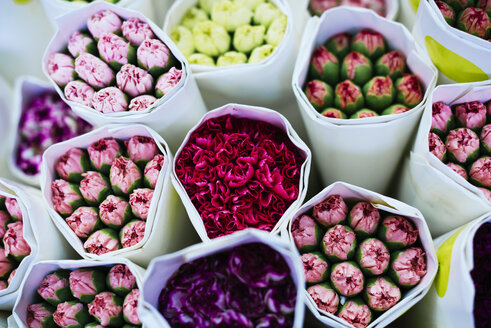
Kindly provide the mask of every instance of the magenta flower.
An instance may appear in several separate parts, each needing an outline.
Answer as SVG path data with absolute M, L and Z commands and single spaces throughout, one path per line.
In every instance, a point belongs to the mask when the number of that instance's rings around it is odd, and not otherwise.
M 139 20 L 138 18 L 134 17 L 128 19 L 123 22 L 121 28 L 123 36 L 134 45 L 139 46 L 144 40 L 149 39 L 153 39 L 155 36 L 152 30 L 148 24 Z
M 95 93 L 92 102 L 94 109 L 102 113 L 108 113 L 123 112 L 127 110 L 128 104 L 126 95 L 119 89 L 115 87 L 108 87 L 103 89 L 102 89 Z
M 121 19 L 118 15 L 113 12 L 109 10 L 103 10 L 91 16 L 87 21 L 87 26 L 90 32 L 95 39 L 99 39 L 104 33 L 112 33 L 116 32 L 120 30 L 122 24 Z
M 90 85 L 94 87 L 101 88 L 108 86 L 114 78 L 114 73 L 106 63 L 97 57 L 89 53 L 85 53 L 78 56 L 75 60 L 75 70 L 79 76 L 81 78 Z
M 305 158 L 298 148 L 287 138 L 284 131 L 266 122 L 234 117 L 228 114 L 220 117 L 207 120 L 191 134 L 189 140 L 183 147 L 176 159 L 175 172 L 201 217 L 209 237 L 213 238 L 250 227 L 271 231 L 288 207 L 297 199 L 300 179 L 300 168 Z
M 153 86 L 154 81 L 152 76 L 146 71 L 142 69 L 131 64 L 127 64 L 122 66 L 120 70 L 116 76 L 116 81 L 119 88 L 126 93 L 133 97 L 150 92 Z
M 65 97 L 69 100 L 92 108 L 92 102 L 94 94 L 93 88 L 84 82 L 80 81 L 71 81 L 65 86 L 64 91 Z
M 73 58 L 67 55 L 60 53 L 54 53 L 49 56 L 47 67 L 48 74 L 52 79 L 56 83 L 61 86 L 65 85 L 69 82 L 74 80 L 75 73 L 75 69 L 74 62 Z

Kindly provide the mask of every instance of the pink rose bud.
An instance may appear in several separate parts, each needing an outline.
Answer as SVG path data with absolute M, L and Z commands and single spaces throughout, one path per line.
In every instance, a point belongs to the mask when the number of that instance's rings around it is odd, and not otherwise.
M 13 219 L 18 221 L 22 221 L 23 218 L 22 211 L 17 200 L 18 199 L 6 197 L 5 202 L 5 206 L 8 212 Z
M 144 221 L 138 220 L 134 220 L 126 224 L 120 232 L 120 238 L 123 248 L 131 247 L 139 243 L 143 238 L 145 233 L 145 229 L 146 225 Z
M 60 53 L 54 53 L 49 56 L 47 67 L 48 74 L 54 82 L 61 86 L 63 86 L 70 82 L 74 80 L 75 72 L 74 67 L 75 69 L 73 58 L 68 55 Z
M 394 80 L 402 76 L 406 68 L 406 61 L 404 57 L 399 51 L 395 50 L 387 53 L 382 56 L 376 61 L 375 66 L 375 74 L 379 76 L 388 76 Z
M 332 288 L 328 283 L 324 283 L 315 285 L 308 288 L 307 291 L 310 296 L 320 310 L 326 311 L 326 312 L 334 314 L 337 312 L 340 301 L 338 295 Z
M 100 226 L 99 216 L 96 208 L 90 207 L 79 207 L 68 217 L 65 220 L 70 228 L 71 228 L 78 237 L 82 238 L 86 238 L 94 231 Z
M 42 299 L 43 299 L 52 305 L 56 305 L 63 302 L 73 298 L 69 290 L 68 273 L 65 271 L 61 270 L 49 274 L 45 276 L 37 290 L 37 292 Z
M 470 129 L 466 128 L 458 128 L 460 129 L 451 130 L 447 137 L 445 145 L 448 156 L 451 161 L 462 164 L 467 164 L 473 161 L 478 157 L 479 153 L 480 144 L 479 139 L 475 132 Z
M 441 102 L 435 102 L 432 107 L 432 117 L 431 132 L 442 135 L 446 134 L 453 127 L 454 117 L 451 107 Z
M 459 123 L 463 126 L 470 129 L 477 130 L 481 129 L 486 123 L 486 118 L 487 112 L 486 108 L 483 103 L 477 101 L 467 102 L 468 103 L 460 104 L 455 106 L 455 115 Z
M 171 52 L 166 45 L 161 41 L 157 39 L 148 39 L 143 41 L 137 50 L 137 58 L 139 66 L 148 71 L 154 76 L 159 76 L 171 67 L 173 61 Z
M 320 203 L 314 206 L 313 211 L 313 215 L 316 220 L 324 226 L 329 227 L 341 223 L 346 217 L 348 209 L 346 204 L 343 199 L 340 195 L 330 195 L 327 199 Z
M 131 193 L 135 189 L 141 186 L 142 179 L 140 171 L 137 165 L 130 159 L 121 156 L 116 159 L 113 163 L 110 169 L 110 175 L 109 175 L 112 188 L 115 194 L 123 196 Z
M 52 199 L 53 207 L 60 215 L 67 216 L 73 213 L 73 211 L 84 204 L 83 199 L 77 186 L 66 181 L 61 179 L 57 179 L 59 180 L 55 180 L 51 183 Z
M 14 269 L 10 274 L 8 278 L 8 285 L 10 285 L 16 274 L 17 270 L 18 269 Z
M 97 57 L 91 54 L 85 53 L 78 56 L 75 60 L 75 70 L 79 76 L 83 80 L 93 87 L 102 88 L 110 85 L 114 78 L 114 74 L 110 67 L 103 61 Z
M 106 229 L 99 230 L 90 235 L 88 239 L 84 242 L 84 247 L 89 253 L 93 254 L 100 255 L 120 249 L 119 241 L 117 235 L 115 231 L 109 228 L 104 228 Z
M 378 32 L 368 29 L 363 29 L 354 36 L 351 42 L 351 50 L 358 52 L 368 57 L 373 60 L 378 58 L 386 52 L 386 48 L 385 41 L 384 37 Z
M 338 0 L 311 0 L 310 3 L 309 7 L 312 14 L 319 16 L 325 11 L 332 8 L 339 6 Z
M 339 60 L 342 60 L 350 51 L 350 49 L 351 35 L 350 35 L 346 33 L 341 33 L 335 35 L 328 40 L 325 44 L 325 48 L 330 52 L 334 54 Z
M 333 102 L 333 91 L 331 86 L 322 81 L 318 80 L 314 80 L 308 82 L 305 89 L 305 94 L 308 100 L 316 110 L 321 111 L 327 107 L 332 106 Z
M 109 195 L 99 206 L 100 217 L 102 222 L 109 227 L 114 228 L 118 228 L 122 226 L 131 216 L 131 208 L 128 202 L 121 198 L 113 195 Z
M 96 295 L 94 300 L 88 304 L 89 313 L 93 316 L 104 326 L 122 326 L 123 322 L 121 314 L 122 314 L 122 307 L 123 303 L 122 299 L 117 296 L 113 293 L 109 292 L 103 292 Z
M 133 62 L 135 58 L 135 50 L 133 46 L 128 42 L 119 36 L 112 33 L 103 33 L 99 39 L 97 44 L 97 48 L 99 52 L 100 57 L 114 69 L 116 70 L 120 69 L 122 65 L 128 64 L 129 62 Z
M 368 275 L 379 275 L 385 272 L 389 265 L 390 255 L 388 250 L 386 246 L 380 240 L 373 238 L 368 238 L 363 241 L 360 245 L 357 251 L 356 258 L 357 262 L 360 266 L 361 270 Z
M 55 170 L 59 177 L 63 179 L 74 183 L 78 183 L 83 179 L 82 174 L 90 168 L 90 167 L 86 153 L 82 149 L 76 148 L 71 148 L 62 156 L 58 160 L 55 165 Z
M 455 22 L 456 16 L 455 10 L 448 4 L 446 2 L 440 1 L 434 1 L 442 15 L 445 20 L 449 25 L 453 26 Z
M 159 176 L 161 171 L 164 164 L 165 158 L 162 154 L 158 154 L 154 156 L 152 160 L 147 163 L 144 169 L 144 183 L 148 188 L 155 189 L 157 182 Z
M 423 89 L 421 85 L 417 76 L 409 74 L 405 74 L 405 75 L 397 80 L 395 84 L 396 90 L 396 101 L 405 105 L 408 107 L 412 108 L 419 104 L 423 99 Z
M 0 280 L 0 291 L 7 289 L 8 285 L 6 284 L 8 283 L 2 280 Z
M 4 249 L 0 247 L 0 279 L 4 279 L 7 278 L 14 267 L 9 261 L 6 256 L 5 253 Z
M 89 171 L 82 174 L 83 179 L 80 183 L 80 191 L 85 200 L 89 205 L 96 206 L 100 204 L 111 192 L 110 184 L 107 178 L 98 172 L 94 171 Z
M 489 189 L 485 188 L 478 187 L 478 189 L 482 191 L 486 199 L 490 202 L 491 202 L 491 191 Z
M 116 139 L 112 138 L 103 138 L 90 145 L 87 149 L 92 166 L 97 170 L 98 170 L 105 174 L 109 173 L 110 168 L 115 159 L 121 155 L 122 151 L 120 145 Z
M 94 109 L 102 113 L 106 113 L 123 112 L 127 110 L 128 104 L 126 95 L 119 89 L 115 87 L 108 87 L 102 89 L 95 93 L 92 102 Z
M 81 327 L 90 321 L 91 319 L 86 310 L 83 304 L 75 301 L 69 301 L 57 305 L 57 308 L 53 315 L 54 321 L 57 325 L 64 328 Z
M 456 23 L 456 27 L 461 30 L 468 33 L 484 39 L 489 39 L 491 36 L 491 19 L 485 10 L 478 8 L 470 7 L 465 9 L 458 15 Z
M 5 256 L 10 256 L 14 258 L 18 263 L 25 257 L 30 254 L 31 248 L 25 240 L 23 236 L 23 222 L 16 222 L 8 224 L 8 228 L 3 238 Z
M 129 323 L 132 324 L 136 325 L 140 325 L 141 323 L 137 310 L 138 304 L 138 300 L 140 296 L 140 292 L 139 289 L 134 289 L 125 297 L 123 305 L 123 312 L 124 320 Z
M 157 98 L 160 98 L 171 91 L 179 82 L 181 80 L 182 74 L 182 70 L 177 69 L 173 66 L 169 71 L 163 74 L 157 81 L 157 83 L 155 87 L 156 91 L 156 94 Z
M 482 149 L 487 155 L 491 155 L 491 124 L 486 124 L 483 128 L 480 135 L 480 144 Z
M 458 174 L 463 178 L 466 180 L 468 179 L 467 173 L 465 169 L 460 165 L 453 163 L 449 162 L 451 163 L 447 163 L 447 166 L 452 169 L 452 170 Z
M 135 97 L 142 94 L 149 93 L 152 89 L 154 81 L 152 76 L 146 71 L 138 67 L 131 64 L 127 64 L 122 66 L 120 70 L 116 76 L 116 81 L 119 88 L 131 96 Z
M 365 290 L 365 297 L 368 301 L 368 306 L 372 309 L 376 311 L 385 311 L 389 309 L 399 302 L 401 298 L 401 291 L 390 279 L 382 277 L 375 277 L 367 280 L 367 286 Z
M 326 255 L 328 259 L 335 262 L 340 261 L 351 259 L 354 255 L 356 247 L 356 238 L 355 234 L 352 229 L 347 226 L 340 225 L 336 225 L 328 230 L 325 234 L 322 240 L 321 247 L 323 251 Z
M 87 26 L 90 32 L 95 39 L 99 39 L 104 33 L 113 33 L 119 31 L 121 27 L 121 20 L 119 16 L 113 12 L 109 10 L 103 10 L 91 16 L 87 21 Z
M 69 37 L 67 46 L 68 50 L 73 57 L 77 57 L 79 55 L 83 53 L 90 53 L 94 54 L 96 51 L 94 40 L 89 36 L 87 34 L 76 31 Z
M 324 81 L 329 84 L 333 86 L 339 81 L 339 67 L 340 67 L 338 58 L 334 54 L 327 50 L 324 46 L 320 46 L 319 48 L 315 49 L 313 53 L 309 70 L 311 76 L 315 79 Z
M 126 144 L 129 157 L 134 162 L 139 165 L 145 165 L 149 161 L 153 159 L 159 152 L 157 145 L 152 137 L 140 136 L 133 136 Z
M 388 246 L 390 250 L 394 250 L 410 246 L 415 243 L 418 238 L 419 232 L 407 218 L 400 216 L 396 215 L 392 215 L 387 217 L 382 221 L 381 226 L 378 232 L 378 238 Z
M 53 315 L 55 309 L 51 306 L 47 304 L 43 303 L 36 303 L 30 304 L 27 308 L 27 317 L 26 321 L 29 328 L 37 328 L 50 327 L 54 326 Z
M 110 270 L 107 276 L 107 285 L 110 289 L 110 290 L 119 295 L 124 296 L 132 289 L 136 286 L 136 279 L 132 272 L 126 265 L 122 264 L 115 264 Z
M 143 41 L 147 39 L 151 39 L 156 38 L 150 26 L 146 23 L 141 21 L 135 17 L 133 17 L 128 19 L 123 22 L 121 28 L 123 36 L 134 45 L 139 46 Z
M 3 238 L 7 229 L 7 226 L 10 220 L 10 216 L 6 211 L 0 210 L 0 238 Z
M 350 226 L 354 231 L 356 233 L 362 236 L 365 236 L 373 234 L 377 228 L 380 218 L 380 214 L 378 210 L 372 205 L 368 202 L 359 202 L 354 205 L 349 214 L 348 218 L 348 222 Z
M 475 185 L 488 188 L 491 188 L 491 157 L 482 157 L 476 160 L 472 165 L 469 172 L 470 180 Z
M 104 273 L 100 271 L 88 268 L 82 268 L 71 272 L 69 276 L 69 284 L 72 295 L 76 298 L 85 303 L 91 302 L 94 299 L 95 295 L 103 291 L 106 287 L 105 282 L 106 278 Z
M 429 151 L 437 158 L 441 161 L 445 161 L 446 149 L 445 145 L 443 142 L 435 133 L 430 132 L 428 136 Z
M 292 224 L 291 233 L 296 246 L 300 251 L 313 251 L 318 249 L 318 245 L 321 239 L 323 234 L 322 230 L 316 222 L 316 221 L 307 215 L 302 215 L 302 216 L 295 218 Z
M 364 328 L 368 326 L 372 319 L 372 315 L 369 307 L 363 302 L 361 298 L 354 298 L 352 299 L 347 299 L 337 315 L 340 318 L 344 320 L 356 328 Z
M 420 247 L 412 247 L 405 250 L 395 252 L 392 257 L 389 274 L 399 285 L 406 287 L 411 287 L 416 285 L 426 274 L 426 270 L 425 253 Z
M 129 202 L 132 209 L 133 214 L 142 220 L 146 220 L 148 216 L 150 207 L 154 192 L 154 190 L 145 188 L 141 188 L 139 189 L 135 189 L 129 197 Z
M 305 279 L 307 283 L 317 283 L 321 282 L 325 280 L 329 277 L 329 263 L 321 253 L 317 252 L 307 253 L 302 254 L 301 259 L 303 266 Z
M 130 102 L 129 107 L 129 111 L 143 111 L 149 108 L 154 104 L 157 99 L 153 96 L 149 95 L 143 95 L 133 98 Z
M 94 94 L 95 93 L 93 88 L 84 82 L 80 81 L 71 81 L 65 86 L 64 91 L 65 97 L 70 101 L 90 107 L 92 107 L 92 102 Z
M 339 294 L 350 297 L 358 294 L 362 292 L 364 287 L 364 277 L 360 269 L 355 263 L 351 261 L 347 261 L 334 265 L 331 272 L 331 282 L 333 287 Z

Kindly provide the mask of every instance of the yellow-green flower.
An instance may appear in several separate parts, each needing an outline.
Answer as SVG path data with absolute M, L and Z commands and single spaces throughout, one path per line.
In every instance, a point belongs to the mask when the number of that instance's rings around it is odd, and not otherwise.
M 196 7 L 190 7 L 184 14 L 181 19 L 181 25 L 182 25 L 191 31 L 192 31 L 195 25 L 200 22 L 208 20 L 208 16 L 206 12 Z
M 225 27 L 226 31 L 233 32 L 240 26 L 249 24 L 251 20 L 253 14 L 251 10 L 246 7 L 228 0 L 222 0 L 213 7 L 212 13 L 212 20 L 217 23 Z
M 257 6 L 255 10 L 254 17 L 254 23 L 256 24 L 265 26 L 267 28 L 270 26 L 274 19 L 278 17 L 282 14 L 280 10 L 272 3 L 267 2 L 269 3 L 263 3 Z
M 178 25 L 173 28 L 170 35 L 171 39 L 176 43 L 177 47 L 181 50 L 183 54 L 187 57 L 192 54 L 195 50 L 193 38 L 193 35 L 190 30 L 183 26 Z
M 211 21 L 203 21 L 205 22 L 200 22 L 195 26 L 193 30 L 194 42 L 195 48 L 200 52 L 207 55 L 212 56 L 218 56 L 230 49 L 230 44 L 231 40 L 229 35 L 223 26 Z
M 242 64 L 246 63 L 247 59 L 246 55 L 240 52 L 230 51 L 231 52 L 227 52 L 218 58 L 217 62 L 217 66 L 226 66 Z
M 197 53 L 190 55 L 188 58 L 189 63 L 191 64 L 202 65 L 211 66 L 215 66 L 214 59 L 209 56 L 202 54 Z
M 266 42 L 271 45 L 275 47 L 279 45 L 283 38 L 286 30 L 287 24 L 287 17 L 283 14 L 282 14 L 274 20 L 271 24 L 267 31 L 266 36 Z
M 236 50 L 246 53 L 248 53 L 253 49 L 263 44 L 264 39 L 265 27 L 261 25 L 257 26 L 246 25 L 239 27 L 236 31 L 234 35 L 233 44 Z
M 256 63 L 260 62 L 264 60 L 272 54 L 274 50 L 274 47 L 269 44 L 268 44 L 261 46 L 254 49 L 251 54 L 249 58 L 248 63 Z

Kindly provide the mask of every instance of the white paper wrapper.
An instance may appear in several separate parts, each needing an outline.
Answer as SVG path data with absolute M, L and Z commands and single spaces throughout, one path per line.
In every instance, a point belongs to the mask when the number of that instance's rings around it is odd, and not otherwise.
M 75 10 L 82 8 L 88 4 L 73 2 L 69 0 L 40 0 L 44 8 L 45 12 L 53 26 L 56 26 L 56 18 L 69 12 Z M 153 20 L 154 20 L 156 16 L 153 5 L 152 0 L 120 0 L 115 4 L 118 6 L 138 11 Z
M 440 268 L 432 286 L 427 294 L 404 318 L 401 328 L 417 327 L 419 325 L 426 327 L 477 327 L 474 322 L 473 312 L 474 306 L 475 288 L 473 280 L 470 274 L 474 267 L 473 242 L 476 231 L 486 222 L 491 222 L 491 213 L 488 213 L 434 240 Z
M 336 182 L 327 187 L 307 202 L 295 213 L 294 218 L 308 212 L 317 204 L 323 201 L 330 195 L 337 194 L 344 198 L 354 198 L 371 202 L 373 206 L 380 210 L 386 211 L 395 215 L 401 215 L 406 217 L 412 221 L 419 231 L 419 238 L 426 255 L 427 273 L 418 284 L 407 292 L 403 291 L 403 296 L 399 303 L 379 316 L 367 326 L 368 328 L 377 327 L 385 327 L 400 316 L 421 299 L 427 293 L 436 274 L 438 269 L 438 263 L 436 254 L 428 227 L 422 214 L 416 209 L 392 198 L 343 182 Z M 350 324 L 334 315 L 317 309 L 316 305 L 308 293 L 304 290 L 307 306 L 318 320 L 330 327 L 352 327 Z M 286 229 L 282 230 L 282 237 L 287 238 L 293 248 L 295 246 L 291 232 L 291 227 L 293 220 L 290 220 Z
M 177 159 L 180 153 L 189 140 L 192 133 L 207 120 L 229 114 L 236 117 L 247 118 L 267 122 L 281 128 L 293 143 L 305 157 L 305 160 L 301 167 L 298 197 L 285 212 L 271 232 L 273 234 L 278 232 L 281 227 L 299 207 L 304 200 L 307 190 L 311 161 L 311 154 L 309 149 L 305 143 L 300 139 L 295 131 L 285 117 L 278 113 L 269 109 L 245 105 L 235 104 L 227 104 L 227 105 L 211 111 L 206 114 L 195 127 L 191 129 L 185 138 L 183 143 L 177 152 L 175 158 Z M 175 161 L 172 170 L 172 181 L 185 207 L 189 217 L 200 238 L 205 242 L 211 241 L 207 234 L 205 227 L 198 211 L 191 201 L 184 187 L 180 181 L 175 170 Z
M 190 65 L 208 108 L 214 108 L 230 102 L 245 103 L 258 106 L 270 106 L 286 97 L 290 91 L 289 80 L 291 76 L 295 59 L 297 43 L 294 33 L 293 21 L 290 8 L 284 0 L 269 0 L 277 6 L 287 17 L 287 26 L 283 40 L 271 55 L 262 62 L 253 64 L 245 64 L 221 67 L 212 67 L 200 65 Z M 173 27 L 179 24 L 184 13 L 192 6 L 196 4 L 198 0 L 176 0 L 167 13 L 163 31 L 169 35 Z
M 398 21 L 399 21 L 403 24 L 410 30 L 412 30 L 414 23 L 418 7 L 420 0 L 400 0 L 400 8 L 398 17 Z
M 420 49 L 405 27 L 399 23 L 389 21 L 366 9 L 339 7 L 327 11 L 320 17 L 311 17 L 305 30 L 292 81 L 293 88 L 311 144 L 314 156 L 320 171 L 323 182 L 326 185 L 338 180 L 350 182 L 378 192 L 385 192 L 388 187 L 420 117 L 427 96 L 435 86 L 437 74 L 429 61 L 420 53 Z M 322 44 L 332 36 L 345 31 L 356 32 L 363 28 L 369 28 L 381 33 L 387 41 L 389 49 L 397 49 L 405 55 L 407 64 L 413 73 L 418 76 L 425 89 L 423 101 L 406 113 L 352 120 L 342 120 L 323 117 L 309 103 L 303 90 L 307 77 L 311 56 L 315 48 Z
M 0 196 L 16 198 L 21 209 L 23 217 L 23 234 L 24 238 L 31 248 L 31 253 L 22 260 L 17 268 L 16 274 L 6 289 L 0 291 L 0 310 L 11 310 L 18 295 L 20 285 L 27 271 L 32 265 L 36 261 L 48 259 L 63 259 L 74 255 L 49 218 L 39 190 L 16 183 L 6 179 L 0 178 Z
M 413 34 L 418 43 L 425 48 L 434 63 L 439 70 L 441 83 L 470 82 L 488 80 L 491 76 L 491 42 L 464 32 L 447 24 L 433 0 L 421 0 L 415 20 L 414 25 Z
M 461 177 L 429 152 L 428 137 L 431 128 L 432 114 L 432 104 L 439 101 L 451 105 L 474 100 L 485 101 L 491 99 L 491 84 L 488 80 L 484 82 L 448 85 L 438 86 L 428 100 L 421 121 L 415 143 L 409 157 L 405 159 L 400 183 L 397 192 L 398 196 L 401 200 L 418 208 L 424 215 L 433 236 L 438 236 L 466 223 L 475 218 L 491 210 L 491 202 L 487 201 L 482 191 Z
M 147 125 L 161 134 L 173 149 L 177 148 L 184 136 L 185 131 L 189 130 L 207 110 L 202 99 L 195 80 L 191 73 L 191 69 L 184 56 L 177 47 L 165 33 L 150 20 L 138 12 L 119 7 L 105 2 L 95 2 L 57 18 L 57 31 L 48 45 L 43 58 L 43 71 L 50 80 L 64 101 L 81 117 L 95 126 L 101 126 L 114 123 L 121 123 L 128 124 L 141 123 Z M 163 97 L 159 99 L 148 110 L 137 112 L 124 112 L 104 114 L 86 106 L 67 100 L 62 89 L 50 78 L 47 72 L 47 63 L 50 54 L 60 51 L 66 47 L 67 41 L 73 32 L 86 28 L 86 20 L 95 13 L 106 9 L 111 10 L 123 18 L 137 17 L 148 23 L 157 37 L 164 42 L 176 59 L 182 64 L 182 78 L 175 87 Z
M 164 318 L 158 311 L 158 299 L 161 292 L 168 280 L 180 266 L 184 263 L 231 249 L 242 244 L 258 242 L 268 245 L 282 255 L 290 267 L 292 279 L 297 287 L 297 295 L 294 322 L 293 327 L 301 327 L 303 323 L 304 313 L 304 307 L 303 303 L 304 299 L 303 290 L 305 283 L 302 266 L 300 261 L 298 252 L 286 242 L 277 237 L 256 229 L 247 229 L 228 236 L 218 238 L 209 243 L 202 243 L 189 247 L 178 252 L 157 258 L 152 261 L 146 273 L 143 287 L 139 304 L 139 315 L 143 323 L 149 327 L 171 327 Z
M 117 264 L 125 264 L 135 276 L 137 287 L 141 291 L 143 284 L 144 269 L 124 258 L 114 257 L 107 259 L 101 259 L 96 261 L 92 260 L 63 260 L 55 261 L 51 260 L 38 262 L 33 265 L 27 273 L 22 285 L 19 293 L 20 297 L 16 300 L 13 312 L 13 316 L 19 327 L 28 327 L 26 322 L 27 314 L 27 307 L 38 300 L 37 290 L 46 275 L 60 269 L 75 270 L 81 268 L 100 267 L 102 266 L 111 267 Z
M 165 18 L 165 16 L 168 10 L 174 1 L 175 0 L 152 0 L 154 11 L 154 22 L 159 26 L 163 26 Z
M 5 145 L 10 143 L 11 134 L 13 133 L 11 128 L 13 125 L 12 108 L 13 96 L 12 91 L 9 84 L 4 79 L 2 75 L 0 75 L 0 115 L 3 119 L 0 122 L 0 140 L 3 140 Z M 8 168 L 8 147 L 0 147 L 0 172 L 2 172 L 2 176 L 8 178 L 12 178 Z
M 41 170 L 41 189 L 51 217 L 54 223 L 78 254 L 84 258 L 97 260 L 116 256 L 125 257 L 142 266 L 146 266 L 153 257 L 177 250 L 193 241 L 192 229 L 187 220 L 183 218 L 180 212 L 177 196 L 172 186 L 170 179 L 171 166 L 173 161 L 172 155 L 164 139 L 154 131 L 143 125 L 124 126 L 120 125 L 109 125 L 86 134 L 52 146 L 45 151 Z M 91 254 L 84 249 L 82 240 L 75 234 L 60 215 L 54 210 L 52 201 L 51 182 L 56 179 L 54 166 L 57 160 L 72 147 L 86 148 L 99 139 L 107 137 L 113 137 L 119 139 L 126 140 L 136 135 L 153 137 L 160 151 L 164 155 L 165 160 L 155 188 L 146 223 L 146 228 L 144 237 L 138 244 L 101 255 Z

